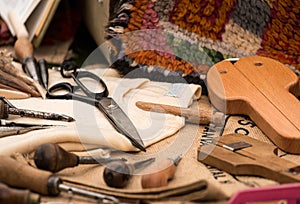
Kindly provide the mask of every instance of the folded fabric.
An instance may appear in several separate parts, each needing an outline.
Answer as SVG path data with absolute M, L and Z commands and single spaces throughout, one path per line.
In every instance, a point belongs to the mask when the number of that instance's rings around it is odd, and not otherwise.
M 142 172 L 138 175 L 133 175 L 129 181 L 128 185 L 124 188 L 116 188 L 108 187 L 101 176 L 104 170 L 104 166 L 81 166 L 71 169 L 66 169 L 57 174 L 64 180 L 64 183 L 77 186 L 78 187 L 87 187 L 91 190 L 101 193 L 116 196 L 121 199 L 124 199 L 132 201 L 141 200 L 157 200 L 161 201 L 172 200 L 182 200 L 180 201 L 189 200 L 224 200 L 228 197 L 221 191 L 223 190 L 217 188 L 217 183 L 216 182 L 209 173 L 205 166 L 191 158 L 185 158 L 178 164 L 174 179 L 170 180 L 167 186 L 156 188 L 142 189 L 141 182 Z
M 85 144 L 86 148 L 104 146 L 109 146 L 124 151 L 136 151 L 137 149 L 133 147 L 127 138 L 121 134 L 117 132 L 114 128 L 104 116 L 102 112 L 95 107 L 78 101 L 68 100 L 49 99 L 43 100 L 40 98 L 29 98 L 22 100 L 9 100 L 12 104 L 19 108 L 28 109 L 65 114 L 74 117 L 76 121 L 71 123 L 66 122 L 46 120 L 30 118 L 24 118 L 17 116 L 10 116 L 9 119 L 18 122 L 26 122 L 31 123 L 63 125 L 52 128 L 30 132 L 25 134 L 2 138 L 0 142 L 1 147 L 0 154 L 10 154 L 14 152 L 29 152 L 42 143 L 51 142 L 61 143 L 66 142 L 79 142 Z M 199 85 L 187 84 L 173 84 L 148 81 L 148 79 L 131 79 L 108 77 L 101 77 L 107 85 L 110 95 L 118 104 L 130 118 L 137 129 L 145 145 L 149 146 L 175 133 L 184 126 L 184 118 L 168 114 L 154 113 L 141 110 L 135 106 L 135 101 L 143 101 L 156 102 L 183 107 L 189 106 L 193 99 L 198 99 L 201 95 L 201 88 Z M 52 83 L 56 83 L 59 78 L 57 74 L 51 75 Z

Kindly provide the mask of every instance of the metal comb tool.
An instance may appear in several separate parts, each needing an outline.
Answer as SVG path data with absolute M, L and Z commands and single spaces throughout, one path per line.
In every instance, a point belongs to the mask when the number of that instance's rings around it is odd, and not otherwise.
M 300 182 L 300 166 L 283 158 L 276 156 L 274 153 L 277 147 L 275 146 L 241 134 L 228 134 L 220 137 L 218 141 L 198 147 L 198 161 L 235 175 L 246 175 L 259 176 L 274 180 L 280 183 L 285 183 Z

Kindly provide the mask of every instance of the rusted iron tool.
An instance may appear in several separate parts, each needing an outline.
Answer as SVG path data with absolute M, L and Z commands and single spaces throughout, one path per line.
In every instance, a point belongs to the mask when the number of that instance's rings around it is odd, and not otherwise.
M 58 145 L 56 144 L 51 143 L 47 143 L 39 146 L 36 150 L 34 156 L 34 161 L 36 165 L 39 169 L 41 169 L 49 171 L 54 172 L 54 173 L 69 167 L 74 167 L 79 165 L 80 164 L 106 164 L 110 162 L 119 161 L 126 161 L 126 159 L 122 158 L 108 158 L 104 157 L 82 156 L 78 156 L 75 154 L 66 151 Z
M 103 174 L 103 178 L 106 184 L 111 187 L 122 188 L 126 186 L 128 184 L 129 180 L 133 174 L 138 172 L 138 170 L 141 170 L 149 165 L 155 161 L 155 158 L 150 158 L 145 160 L 133 163 L 127 163 L 123 161 L 117 161 L 108 163 L 105 168 Z
M 3 204 L 13 204 L 11 203 L 18 204 L 39 204 L 40 202 L 40 195 L 29 191 L 28 189 L 24 190 L 12 188 L 2 183 L 0 183 L 0 203 Z
M 105 203 L 119 203 L 119 201 L 116 197 L 91 191 L 69 186 L 64 184 L 62 179 L 54 175 L 50 172 L 41 170 L 15 160 L 10 157 L 6 156 L 0 156 L 1 163 L 0 164 L 0 182 L 2 182 L 9 186 L 21 188 L 25 188 L 37 193 L 47 196 L 58 196 L 61 191 L 69 192 L 91 198 L 101 201 Z
M 174 177 L 176 170 L 177 166 L 181 159 L 181 155 L 179 155 L 174 158 L 170 158 L 161 164 L 160 163 L 160 167 L 165 167 L 165 169 L 159 170 L 153 170 L 152 169 L 153 173 L 143 175 L 142 178 L 142 187 L 145 188 L 156 188 L 160 187 L 167 186 L 169 180 L 170 180 Z
M 0 95 L 0 118 L 8 118 L 9 114 L 14 115 L 18 115 L 22 117 L 27 117 L 52 120 L 57 120 L 71 122 L 75 120 L 75 119 L 69 116 L 62 114 L 53 113 L 47 112 L 38 111 L 25 109 L 21 109 L 17 108 L 10 103 L 5 97 L 1 97 Z

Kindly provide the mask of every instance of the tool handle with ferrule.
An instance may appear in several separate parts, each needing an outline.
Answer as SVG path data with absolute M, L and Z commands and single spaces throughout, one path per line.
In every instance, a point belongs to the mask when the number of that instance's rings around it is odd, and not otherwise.
M 168 159 L 164 165 L 168 167 L 162 170 L 156 171 L 154 173 L 146 174 L 142 176 L 142 187 L 145 188 L 156 188 L 160 187 L 167 186 L 169 180 L 173 178 L 175 174 L 176 168 L 176 166 L 173 161 L 169 160 Z
M 49 194 L 48 187 L 48 181 L 49 179 L 52 175 L 52 173 L 44 171 L 42 171 L 31 166 L 21 163 L 7 156 L 0 156 L 0 182 L 4 183 L 10 186 L 15 187 L 30 189 L 31 191 L 36 192 L 40 194 L 47 195 Z
M 9 204 L 13 203 L 24 204 L 39 204 L 40 202 L 40 195 L 35 193 L 33 193 L 26 189 L 27 190 L 17 189 L 11 188 L 6 185 L 2 183 L 0 183 L 0 203 L 3 204 Z
M 66 168 L 70 167 L 74 167 L 78 165 L 79 163 L 79 158 L 76 154 L 70 153 L 66 151 L 58 145 L 57 144 L 49 143 L 48 143 L 40 145 L 35 152 L 34 159 L 36 166 L 40 169 L 41 169 L 53 172 L 57 172 Z
M 10 21 L 11 22 L 15 33 L 17 37 L 17 41 L 16 41 L 14 46 L 15 52 L 16 57 L 21 61 L 23 61 L 26 57 L 33 56 L 33 47 L 31 42 L 29 39 L 29 35 L 27 30 L 24 24 L 16 13 L 17 12 L 11 11 L 9 12 L 8 13 L 8 17 Z

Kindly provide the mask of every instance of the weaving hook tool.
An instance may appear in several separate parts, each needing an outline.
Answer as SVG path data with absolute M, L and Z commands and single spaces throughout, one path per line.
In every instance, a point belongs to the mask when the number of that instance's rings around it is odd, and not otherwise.
M 121 108 L 114 100 L 114 99 L 108 96 L 108 91 L 107 87 L 105 83 L 101 78 L 94 74 L 90 72 L 86 71 L 77 71 L 78 67 L 71 62 L 65 61 L 62 65 L 60 71 L 62 77 L 67 78 L 72 78 L 78 86 L 72 86 L 69 82 L 64 82 L 56 84 L 49 88 L 47 92 L 46 97 L 52 99 L 71 99 L 80 101 L 89 104 L 93 105 L 103 112 L 105 116 L 116 130 L 122 134 L 129 139 L 132 145 L 143 151 L 147 151 L 140 136 L 137 130 L 129 118 Z M 88 89 L 81 80 L 85 78 L 90 79 L 95 81 L 101 85 L 103 89 L 99 92 L 93 92 Z M 57 94 L 56 92 L 60 90 L 68 91 L 66 94 Z M 85 93 L 85 95 L 76 94 L 75 92 L 79 90 Z

